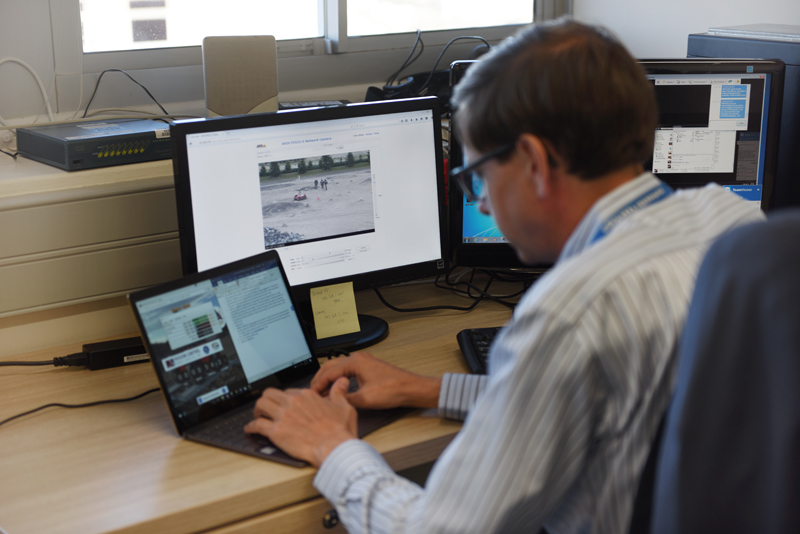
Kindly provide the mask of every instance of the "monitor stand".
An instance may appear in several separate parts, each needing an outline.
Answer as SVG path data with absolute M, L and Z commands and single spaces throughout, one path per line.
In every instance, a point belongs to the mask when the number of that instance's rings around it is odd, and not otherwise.
M 378 317 L 364 314 L 358 314 L 359 323 L 361 330 L 357 332 L 321 339 L 316 339 L 316 332 L 314 331 L 312 337 L 312 348 L 314 352 L 318 357 L 327 356 L 333 351 L 345 351 L 350 352 L 357 351 L 377 343 L 384 339 L 388 334 L 388 323 L 384 320 Z
M 301 319 L 308 331 L 311 339 L 312 350 L 317 357 L 322 357 L 330 355 L 331 351 L 345 351 L 350 352 L 357 351 L 377 343 L 384 339 L 388 334 L 388 323 L 379 317 L 358 313 L 360 331 L 322 339 L 317 339 L 311 304 L 309 300 L 301 300 L 298 304 Z

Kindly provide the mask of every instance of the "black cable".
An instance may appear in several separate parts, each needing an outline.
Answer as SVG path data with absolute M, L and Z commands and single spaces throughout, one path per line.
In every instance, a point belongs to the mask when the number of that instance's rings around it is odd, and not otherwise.
M 415 62 L 421 55 L 424 50 L 424 43 L 421 39 L 421 29 L 417 29 L 416 39 L 408 56 L 401 66 L 395 73 L 390 76 L 385 85 L 384 89 L 386 89 L 394 83 L 395 79 L 403 70 Z M 411 59 L 416 49 L 418 44 L 421 45 L 420 51 L 418 55 L 412 60 Z
M 469 311 L 473 310 L 478 305 L 482 299 L 482 297 L 478 297 L 469 307 L 462 307 L 447 305 L 416 308 L 410 308 L 404 309 L 398 308 L 388 303 L 376 287 L 374 291 L 383 304 L 390 309 L 397 312 L 420 312 L 442 310 Z
M 54 365 L 54 359 L 49 361 L 38 361 L 32 362 L 18 361 L 4 362 L 0 362 L 0 366 L 35 366 Z
M 450 277 L 455 267 L 445 274 L 445 282 L 446 286 L 439 284 L 439 277 L 435 280 L 434 285 L 439 288 L 455 292 L 470 298 L 485 298 L 499 303 L 512 309 L 516 306 L 516 302 L 508 302 L 505 300 L 520 296 L 527 290 L 535 279 L 524 277 L 513 279 L 500 277 L 498 272 L 485 270 L 479 270 L 484 274 L 490 277 L 490 281 L 497 280 L 505 282 L 516 283 L 521 282 L 523 285 L 519 291 L 506 295 L 494 295 L 488 294 L 488 284 L 486 289 L 482 290 L 471 282 L 474 280 L 477 269 L 472 269 L 469 281 L 451 282 Z M 466 290 L 458 288 L 460 284 L 467 286 Z M 473 295 L 473 291 L 478 293 L 478 296 Z
M 88 363 L 88 357 L 84 352 L 71 354 L 63 357 L 57 357 L 52 360 L 27 362 L 29 361 L 18 361 L 0 362 L 0 366 L 37 366 L 52 365 L 56 367 L 63 366 L 86 366 Z
M 19 152 L 13 153 L 8 152 L 2 149 L 0 149 L 0 153 L 1 152 L 15 159 L 16 161 L 16 159 L 19 154 Z
M 93 407 L 94 406 L 106 404 L 120 403 L 133 401 L 160 390 L 160 388 L 155 388 L 131 397 L 126 398 L 97 401 L 88 403 L 71 405 L 72 404 L 54 403 L 47 404 L 26 412 L 18 414 L 0 422 L 0 426 L 1 426 L 11 421 L 50 407 L 75 408 Z
M 165 115 L 169 116 L 169 114 L 159 102 L 155 98 L 146 87 L 137 81 L 127 72 L 121 69 L 111 68 L 112 69 L 107 69 L 101 72 L 99 76 L 93 92 L 88 102 L 82 118 L 86 118 L 89 107 L 95 96 L 99 87 L 100 81 L 106 72 L 120 72 L 126 75 L 131 80 L 142 88 L 152 100 L 156 103 L 163 113 Z
M 390 309 L 397 312 L 419 312 L 443 310 L 466 311 L 472 311 L 487 295 L 488 290 L 493 280 L 491 278 L 484 289 L 478 297 L 472 297 L 476 299 L 469 307 L 463 307 L 448 305 L 435 306 L 416 308 L 408 308 L 404 309 L 398 308 L 388 303 L 377 288 L 374 289 L 375 293 L 384 305 Z
M 423 90 L 427 87 L 434 75 L 437 67 L 444 54 L 451 44 L 458 40 L 469 39 L 473 39 L 482 41 L 487 47 L 491 48 L 491 45 L 483 38 L 479 36 L 460 36 L 452 39 L 445 45 L 438 57 L 427 79 L 417 92 L 416 96 L 420 96 Z

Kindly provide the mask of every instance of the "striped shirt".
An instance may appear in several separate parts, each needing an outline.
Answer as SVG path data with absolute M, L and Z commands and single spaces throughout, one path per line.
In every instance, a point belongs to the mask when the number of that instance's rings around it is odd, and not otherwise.
M 662 183 L 646 173 L 608 193 L 591 208 L 569 238 L 555 266 L 524 295 L 490 351 L 488 376 L 445 374 L 439 400 L 441 416 L 466 420 L 462 429 L 435 464 L 424 489 L 394 474 L 379 454 L 363 441 L 351 440 L 338 446 L 321 466 L 313 484 L 334 506 L 350 533 L 446 533 L 537 532 L 544 526 L 550 534 L 581 533 L 621 533 L 627 530 L 638 483 L 655 431 L 670 398 L 676 371 L 676 346 L 687 312 L 699 264 L 711 241 L 731 227 L 765 217 L 756 207 L 715 185 L 677 192 L 641 209 L 628 209 Z

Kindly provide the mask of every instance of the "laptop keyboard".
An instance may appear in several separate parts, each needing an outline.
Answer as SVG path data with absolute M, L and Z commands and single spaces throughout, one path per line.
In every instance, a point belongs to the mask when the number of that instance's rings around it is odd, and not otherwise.
M 256 434 L 252 435 L 245 433 L 243 427 L 253 419 L 253 411 L 254 403 L 250 403 L 237 411 L 212 421 L 208 424 L 192 432 L 193 437 L 205 439 L 236 448 L 243 448 L 249 450 L 257 450 L 264 446 L 271 444 L 267 438 Z
M 218 418 L 191 432 L 194 438 L 204 439 L 235 448 L 262 452 L 269 455 L 271 452 L 262 450 L 266 447 L 274 447 L 267 437 L 256 434 L 246 434 L 243 429 L 253 418 L 254 401 L 225 416 Z M 351 377 L 350 382 L 349 393 L 358 390 L 358 383 L 356 377 Z M 308 387 L 307 383 L 303 386 Z
M 501 327 L 484 327 L 463 330 L 457 334 L 457 340 L 463 356 L 472 373 L 477 374 L 486 374 L 487 370 L 486 364 L 490 347 Z

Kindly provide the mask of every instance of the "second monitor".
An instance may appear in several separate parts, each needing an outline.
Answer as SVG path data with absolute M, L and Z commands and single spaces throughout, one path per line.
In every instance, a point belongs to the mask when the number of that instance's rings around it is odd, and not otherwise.
M 665 59 L 640 61 L 654 88 L 659 107 L 659 123 L 654 133 L 655 141 L 652 157 L 644 166 L 663 181 L 675 188 L 698 187 L 713 181 L 767 210 L 773 205 L 773 185 L 775 180 L 785 66 L 780 60 Z M 451 246 L 454 262 L 459 266 L 493 268 L 523 267 L 492 218 L 479 212 L 477 204 L 467 201 L 458 188 L 452 187 L 450 203 Z M 456 85 L 474 61 L 459 61 L 451 64 L 451 84 Z M 451 150 L 451 168 L 461 165 L 463 159 L 459 144 L 455 141 Z

